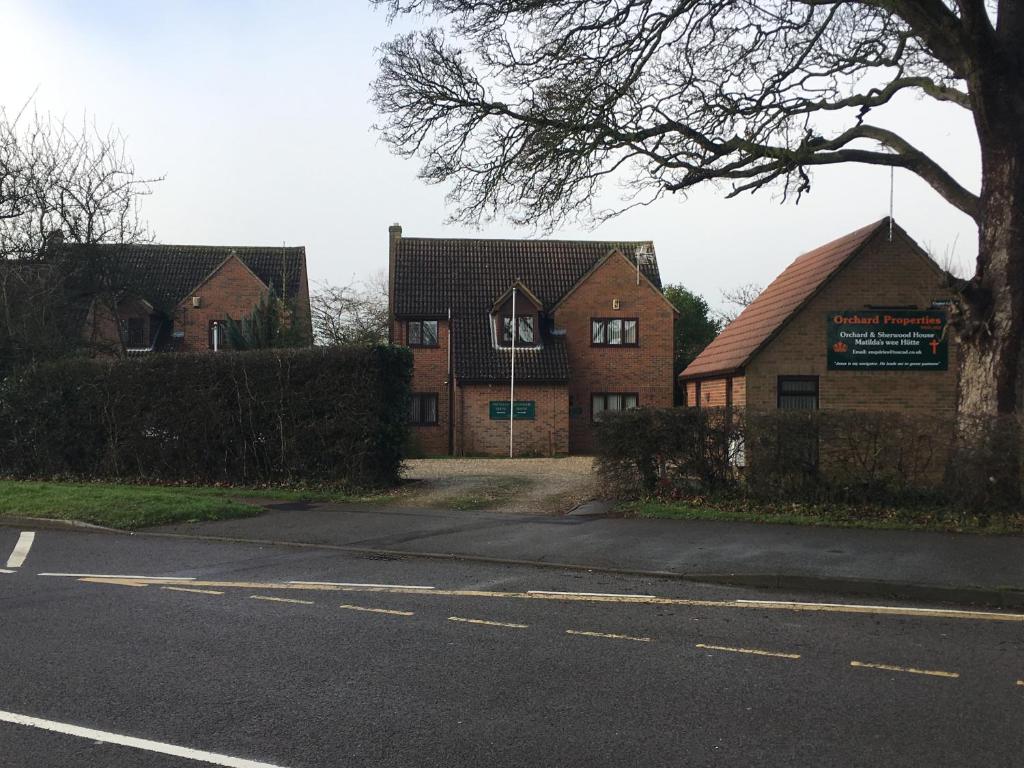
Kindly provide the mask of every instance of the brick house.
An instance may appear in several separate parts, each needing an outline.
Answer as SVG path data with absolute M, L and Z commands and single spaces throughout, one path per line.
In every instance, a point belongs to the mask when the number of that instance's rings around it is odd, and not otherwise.
M 734 407 L 758 411 L 777 409 L 841 409 L 859 411 L 888 411 L 949 418 L 956 411 L 957 351 L 955 339 L 947 336 L 946 311 L 951 295 L 944 272 L 902 228 L 884 219 L 799 256 L 679 375 L 687 406 Z
M 288 305 L 305 338 L 312 340 L 308 281 L 304 247 L 246 247 L 134 244 L 130 245 L 64 246 L 64 256 L 73 262 L 89 258 L 96 265 L 94 271 L 105 276 L 102 281 L 116 289 L 89 301 L 82 326 L 86 342 L 95 349 L 126 350 L 131 355 L 158 351 L 203 352 L 224 346 L 224 321 L 229 317 L 237 321 L 247 316 L 271 291 Z
M 604 412 L 642 406 L 671 406 L 673 398 L 672 368 L 674 308 L 663 295 L 652 243 L 533 240 L 437 239 L 403 237 L 400 225 L 389 229 L 389 307 L 391 342 L 412 347 L 414 357 L 412 421 L 417 450 L 425 454 L 467 454 L 508 455 L 511 423 L 515 455 L 589 452 L 594 449 L 594 424 Z M 514 341 L 515 349 L 515 417 L 509 415 Z M 513 341 L 513 301 L 516 327 Z

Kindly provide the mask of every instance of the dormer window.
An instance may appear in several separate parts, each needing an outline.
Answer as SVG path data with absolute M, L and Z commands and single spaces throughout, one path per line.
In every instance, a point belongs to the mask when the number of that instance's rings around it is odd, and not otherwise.
M 516 316 L 516 323 L 518 326 L 518 333 L 516 339 L 516 345 L 526 345 L 533 346 L 536 342 L 536 315 Z M 510 346 L 512 342 L 512 316 L 503 316 L 502 328 L 503 326 L 503 335 L 502 339 L 504 345 Z

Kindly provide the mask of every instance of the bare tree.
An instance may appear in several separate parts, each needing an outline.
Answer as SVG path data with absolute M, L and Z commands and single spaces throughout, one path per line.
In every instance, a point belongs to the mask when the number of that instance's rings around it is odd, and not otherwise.
M 597 218 L 610 214 L 589 207 L 603 179 L 627 173 L 632 196 L 619 210 L 710 181 L 725 185 L 730 197 L 771 184 L 797 199 L 810 189 L 812 168 L 851 162 L 908 169 L 979 225 L 979 250 L 974 276 L 959 287 L 963 371 L 959 400 L 961 414 L 1016 414 L 1024 396 L 1024 9 L 1019 0 L 495 0 L 372 0 L 394 13 L 421 13 L 438 20 L 439 26 L 400 36 L 383 46 L 373 98 L 384 119 L 380 134 L 397 154 L 421 157 L 423 179 L 450 184 L 456 218 L 474 221 L 501 213 L 516 222 L 556 221 L 582 210 Z M 967 110 L 973 115 L 982 159 L 981 194 L 975 194 L 930 157 L 875 118 L 897 95 L 907 93 Z
M 723 324 L 731 323 L 742 311 L 754 301 L 763 290 L 763 286 L 757 283 L 751 282 L 721 291 L 722 299 L 725 303 L 727 308 L 717 313 Z
M 388 279 L 382 270 L 364 282 L 355 282 L 347 286 L 336 286 L 321 284 L 311 298 L 311 311 L 314 334 L 317 344 L 325 346 L 360 346 L 386 343 L 388 339 Z
M 123 244 L 148 239 L 148 232 L 139 212 L 139 199 L 149 193 L 154 179 L 140 178 L 126 153 L 124 138 L 115 132 L 101 133 L 87 123 L 78 131 L 72 131 L 65 123 L 25 110 L 11 117 L 0 107 L 0 319 L 0 349 L 3 359 L 0 376 L 14 366 L 63 354 L 85 344 L 80 325 L 87 303 L 99 302 L 117 319 L 117 308 L 125 287 L 116 248 L 78 249 L 71 256 L 63 247 L 66 242 L 82 245 Z

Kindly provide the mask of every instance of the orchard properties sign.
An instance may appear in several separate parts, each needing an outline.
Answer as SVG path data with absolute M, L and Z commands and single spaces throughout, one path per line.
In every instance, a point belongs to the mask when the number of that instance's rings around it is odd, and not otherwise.
M 925 370 L 946 371 L 948 367 L 948 347 L 945 332 L 947 322 L 946 313 L 940 310 L 863 310 L 830 313 L 827 322 L 827 370 Z

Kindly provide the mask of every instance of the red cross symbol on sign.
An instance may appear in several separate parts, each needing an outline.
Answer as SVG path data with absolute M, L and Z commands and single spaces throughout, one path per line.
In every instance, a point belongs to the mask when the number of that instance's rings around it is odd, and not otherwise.
M 937 354 L 937 350 L 940 342 L 936 339 L 932 339 L 929 343 L 933 354 Z

